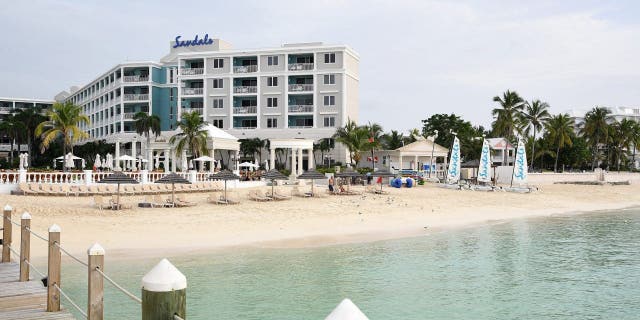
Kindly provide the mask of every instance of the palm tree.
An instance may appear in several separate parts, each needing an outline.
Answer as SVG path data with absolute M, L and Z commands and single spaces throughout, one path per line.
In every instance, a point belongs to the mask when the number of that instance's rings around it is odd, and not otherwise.
M 203 129 L 205 124 L 200 115 L 196 111 L 188 113 L 182 113 L 180 122 L 178 123 L 178 127 L 181 131 L 170 138 L 170 143 L 173 144 L 177 142 L 176 147 L 176 151 L 179 155 L 186 149 L 190 150 L 192 157 L 195 158 L 208 153 L 207 143 L 208 135 L 208 131 Z
M 0 130 L 10 141 L 10 153 L 9 151 L 10 166 L 13 166 L 14 154 L 14 147 L 16 140 L 19 146 L 21 138 L 25 130 L 25 126 L 20 120 L 19 118 L 14 115 L 10 115 L 4 119 L 0 123 Z
M 592 165 L 592 170 L 594 170 L 597 159 L 598 148 L 601 143 L 604 144 L 608 143 L 610 126 L 609 125 L 613 120 L 608 109 L 601 107 L 595 107 L 585 115 L 584 121 L 581 125 L 581 133 L 591 145 L 593 154 Z
M 573 121 L 568 114 L 560 114 L 554 116 L 550 118 L 547 124 L 546 128 L 549 134 L 549 137 L 556 149 L 554 172 L 558 172 L 557 168 L 558 164 L 558 160 L 560 157 L 560 150 L 566 146 L 571 146 L 572 142 L 571 138 L 574 130 Z
M 537 132 L 543 128 L 549 120 L 550 116 L 548 111 L 549 105 L 545 102 L 536 99 L 531 102 L 526 102 L 523 110 L 520 114 L 521 118 L 521 122 L 525 136 L 529 136 L 529 132 L 533 130 L 533 136 L 534 142 L 537 137 Z M 530 166 L 532 170 L 534 167 L 535 143 L 532 143 L 531 159 Z
M 40 123 L 36 128 L 34 134 L 41 137 L 41 152 L 43 153 L 51 144 L 55 140 L 62 138 L 63 148 L 63 156 L 72 151 L 73 147 L 73 143 L 83 138 L 88 137 L 88 134 L 79 127 L 80 124 L 88 125 L 90 121 L 88 116 L 82 113 L 82 107 L 75 105 L 69 101 L 64 103 L 54 103 L 51 108 L 47 110 L 45 114 L 48 120 Z M 63 171 L 66 171 L 66 166 L 63 165 Z
M 632 144 L 633 148 L 632 159 L 632 167 L 635 171 L 636 167 L 635 168 L 636 160 L 636 151 L 639 144 L 640 146 L 640 123 L 635 122 L 634 125 L 632 132 Z
M 361 129 L 368 131 L 368 136 L 367 143 L 363 146 L 365 150 L 370 150 L 371 156 L 372 169 L 375 167 L 374 152 L 381 147 L 381 137 L 383 133 L 382 127 L 376 123 L 369 123 Z
M 151 134 L 155 135 L 156 139 L 161 133 L 160 118 L 156 115 L 150 115 L 146 112 L 140 111 L 134 115 L 133 119 L 135 122 L 134 124 L 137 135 L 144 135 L 146 138 L 146 149 L 147 157 L 149 157 L 150 139 Z M 148 158 L 147 160 L 150 165 L 152 159 Z
M 634 139 L 635 139 L 634 135 L 636 128 L 637 124 L 635 121 L 627 119 L 623 119 L 619 122 L 615 122 L 611 124 L 610 137 L 612 148 L 615 154 L 615 162 L 617 167 L 617 171 L 620 171 L 620 167 L 622 159 L 630 153 L 631 146 L 635 143 Z
M 388 150 L 394 150 L 399 148 L 403 146 L 404 144 L 404 135 L 398 131 L 396 130 L 391 130 L 391 132 L 387 134 L 383 135 L 383 147 Z
M 505 137 L 510 143 L 514 130 L 519 128 L 519 116 L 523 108 L 524 100 L 514 91 L 507 90 L 502 96 L 495 96 L 492 101 L 499 103 L 500 107 L 492 109 L 492 114 L 495 120 L 492 123 L 494 135 Z M 505 151 L 505 158 L 504 164 L 508 162 L 507 154 Z
M 346 125 L 337 129 L 333 137 L 336 141 L 342 143 L 349 151 L 350 163 L 353 163 L 355 155 L 359 152 L 360 141 L 358 141 L 357 132 L 359 128 L 355 122 L 349 119 L 348 118 Z
M 34 134 L 35 129 L 37 128 L 38 124 L 46 120 L 46 119 L 42 114 L 42 107 L 38 106 L 37 107 L 20 109 L 15 116 L 24 126 L 26 138 L 29 159 L 29 163 L 33 162 L 32 161 L 33 143 L 35 139 Z

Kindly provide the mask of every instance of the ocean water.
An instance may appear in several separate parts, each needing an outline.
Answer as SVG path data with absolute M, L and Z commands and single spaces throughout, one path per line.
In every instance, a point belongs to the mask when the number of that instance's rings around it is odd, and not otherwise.
M 352 299 L 370 319 L 640 319 L 640 210 L 625 210 L 616 212 L 518 220 L 433 233 L 420 237 L 396 240 L 305 249 L 242 249 L 226 250 L 200 256 L 175 257 L 170 259 L 188 278 L 188 319 L 323 319 L 345 297 Z M 140 279 L 159 259 L 109 262 L 108 256 L 105 269 L 114 279 L 140 296 Z M 105 282 L 105 313 L 107 319 L 139 319 L 140 306 Z M 63 289 L 84 307 L 86 303 L 86 270 L 72 262 L 67 262 L 63 268 Z

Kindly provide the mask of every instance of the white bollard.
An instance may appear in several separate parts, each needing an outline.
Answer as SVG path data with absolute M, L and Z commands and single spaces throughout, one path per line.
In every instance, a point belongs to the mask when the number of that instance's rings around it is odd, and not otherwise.
M 173 319 L 173 315 L 177 315 L 183 319 L 186 319 L 186 290 L 187 284 L 186 277 L 166 259 L 163 259 L 142 278 L 142 320 L 161 319 Z
M 367 316 L 349 299 L 344 299 L 324 320 L 369 320 Z

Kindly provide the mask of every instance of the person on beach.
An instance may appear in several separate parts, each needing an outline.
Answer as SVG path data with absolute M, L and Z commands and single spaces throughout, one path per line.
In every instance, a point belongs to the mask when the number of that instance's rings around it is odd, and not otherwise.
M 329 179 L 328 184 L 329 191 L 332 192 L 334 191 L 334 185 L 335 181 L 333 176 L 332 175 Z

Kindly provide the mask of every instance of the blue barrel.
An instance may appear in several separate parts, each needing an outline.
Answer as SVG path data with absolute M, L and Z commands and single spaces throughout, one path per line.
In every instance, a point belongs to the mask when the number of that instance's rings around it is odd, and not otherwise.
M 391 186 L 397 188 L 401 188 L 402 184 L 402 180 L 400 178 L 396 178 L 396 179 L 391 180 Z
M 414 180 L 410 178 L 407 178 L 406 181 L 406 186 L 407 188 L 411 188 L 414 184 Z

